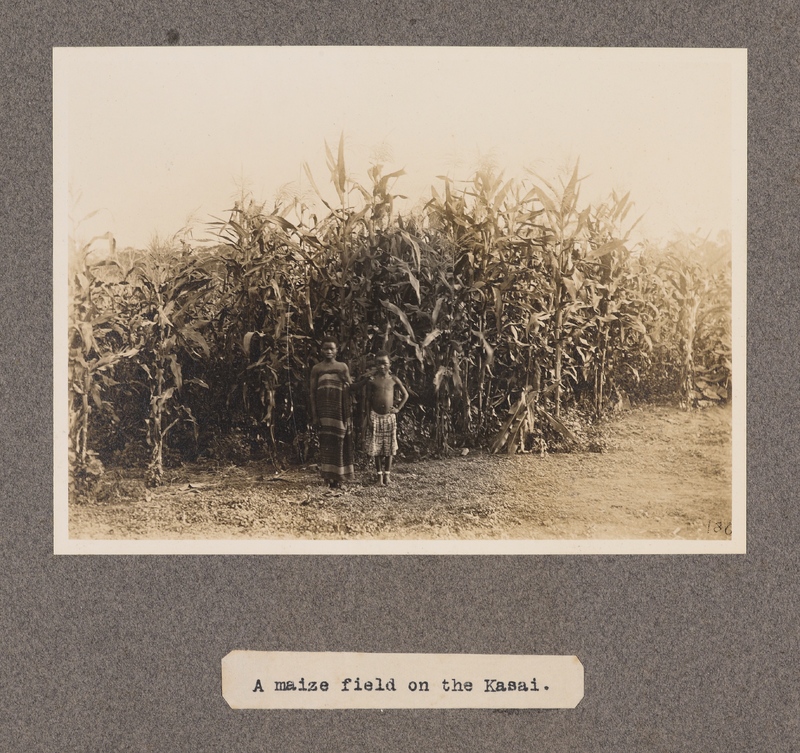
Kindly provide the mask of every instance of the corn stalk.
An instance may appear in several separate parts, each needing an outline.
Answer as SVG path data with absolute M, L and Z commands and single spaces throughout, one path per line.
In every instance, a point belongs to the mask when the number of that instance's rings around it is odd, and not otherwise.
M 202 317 L 202 301 L 209 291 L 211 278 L 199 259 L 187 248 L 175 248 L 171 243 L 163 244 L 156 239 L 151 246 L 149 255 L 135 261 L 125 273 L 124 281 L 130 288 L 130 331 L 139 353 L 138 363 L 145 375 L 149 398 L 149 413 L 146 422 L 150 459 L 147 478 L 151 485 L 160 485 L 163 479 L 163 451 L 166 437 L 179 422 L 188 421 L 196 432 L 196 420 L 189 406 L 179 402 L 178 397 L 184 385 L 183 360 L 200 359 L 211 354 L 202 330 L 209 322 Z M 188 381 L 207 389 L 204 380 L 192 378 Z

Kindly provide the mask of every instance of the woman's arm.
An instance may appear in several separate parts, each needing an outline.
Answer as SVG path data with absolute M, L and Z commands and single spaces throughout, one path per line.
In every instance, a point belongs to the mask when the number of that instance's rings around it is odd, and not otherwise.
M 318 381 L 318 371 L 315 365 L 311 370 L 310 385 L 310 402 L 312 425 L 317 425 L 318 422 L 317 417 L 316 392 Z

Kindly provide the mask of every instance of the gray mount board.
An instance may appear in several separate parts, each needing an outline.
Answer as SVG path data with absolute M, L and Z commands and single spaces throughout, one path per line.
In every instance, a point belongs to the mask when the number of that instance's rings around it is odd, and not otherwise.
M 0 677 L 4 694 L 0 748 L 10 751 L 165 750 L 521 750 L 716 751 L 791 750 L 798 746 L 797 625 L 798 513 L 792 476 L 798 464 L 797 427 L 798 263 L 798 15 L 792 2 L 695 4 L 554 2 L 541 4 L 313 3 L 276 4 L 228 3 L 114 5 L 104 2 L 8 6 L 2 30 L 2 209 L 4 224 L 2 292 L 3 558 Z M 748 554 L 743 556 L 365 557 L 52 556 L 52 285 L 51 48 L 57 45 L 170 45 L 248 44 L 481 45 L 745 47 L 749 48 L 748 351 Z M 576 654 L 586 667 L 586 697 L 574 711 L 230 711 L 220 693 L 220 659 L 236 648 L 269 650 Z

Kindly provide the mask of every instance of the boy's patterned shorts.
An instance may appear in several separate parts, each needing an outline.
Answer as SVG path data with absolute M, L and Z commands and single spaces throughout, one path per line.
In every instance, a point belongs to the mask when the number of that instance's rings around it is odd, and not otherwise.
M 397 423 L 396 414 L 392 413 L 382 415 L 371 410 L 366 440 L 366 447 L 367 453 L 370 457 L 395 455 L 398 447 L 396 435 L 396 429 Z

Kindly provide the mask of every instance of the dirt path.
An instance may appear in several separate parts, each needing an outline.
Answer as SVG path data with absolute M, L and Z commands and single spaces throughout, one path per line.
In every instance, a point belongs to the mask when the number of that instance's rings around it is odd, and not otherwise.
M 268 464 L 254 463 L 244 467 L 185 466 L 174 473 L 168 486 L 146 491 L 140 476 L 108 473 L 101 483 L 94 502 L 70 506 L 70 538 L 115 539 L 241 538 L 384 539 L 729 539 L 731 514 L 731 409 L 715 408 L 689 413 L 670 408 L 648 407 L 627 412 L 607 424 L 605 434 L 610 449 L 603 453 L 495 456 L 475 452 L 450 459 L 397 464 L 392 488 L 378 487 L 366 470 L 340 494 L 325 490 L 312 468 L 292 469 L 276 477 Z M 724 524 L 721 532 L 713 529 L 717 522 Z

